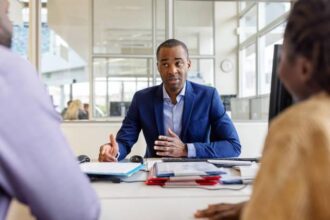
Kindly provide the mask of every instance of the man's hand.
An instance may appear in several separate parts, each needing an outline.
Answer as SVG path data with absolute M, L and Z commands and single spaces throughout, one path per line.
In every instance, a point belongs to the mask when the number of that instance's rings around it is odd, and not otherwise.
M 116 162 L 118 161 L 116 157 L 118 153 L 119 149 L 118 144 L 115 139 L 112 133 L 109 137 L 110 143 L 103 145 L 100 147 L 99 156 L 98 160 L 101 162 Z
M 159 140 L 155 141 L 155 145 L 154 148 L 157 152 L 155 153 L 160 156 L 179 157 L 186 157 L 188 154 L 187 146 L 180 139 L 171 129 L 168 129 L 169 136 L 159 136 Z
M 208 218 L 214 220 L 239 220 L 243 208 L 246 203 L 247 202 L 241 202 L 243 203 L 233 204 L 228 204 L 224 203 L 212 205 L 209 205 L 207 209 L 202 210 L 198 210 L 195 214 L 196 219 L 197 218 Z

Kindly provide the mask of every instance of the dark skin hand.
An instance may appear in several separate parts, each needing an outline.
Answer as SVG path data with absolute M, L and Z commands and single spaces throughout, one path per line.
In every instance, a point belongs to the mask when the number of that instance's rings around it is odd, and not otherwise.
M 207 209 L 202 210 L 198 210 L 195 214 L 196 219 L 197 218 L 207 218 L 213 220 L 239 220 L 242 210 L 246 203 L 247 202 L 241 202 L 243 203 L 233 204 L 221 203 L 219 204 L 209 205 Z
M 113 134 L 110 134 L 109 139 L 109 144 L 106 144 L 100 147 L 99 155 L 99 159 L 98 157 L 99 162 L 116 162 L 118 161 L 116 157 L 117 153 L 118 155 L 119 148 L 118 143 L 117 143 Z
M 184 144 L 176 134 L 170 129 L 168 129 L 169 136 L 159 136 L 159 138 L 155 143 L 154 149 L 158 152 L 155 153 L 160 156 L 173 157 L 187 157 L 187 153 L 188 155 L 186 144 Z

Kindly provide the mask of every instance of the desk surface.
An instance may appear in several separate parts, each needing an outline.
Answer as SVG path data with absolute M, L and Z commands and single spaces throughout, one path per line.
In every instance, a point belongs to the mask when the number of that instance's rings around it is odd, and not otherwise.
M 151 220 L 158 219 L 163 220 L 174 219 L 179 220 L 194 219 L 193 215 L 196 210 L 206 208 L 208 204 L 224 202 L 233 203 L 244 201 L 248 199 L 251 193 L 251 186 L 247 186 L 242 189 L 243 185 L 220 186 L 224 189 L 216 190 L 208 190 L 197 188 L 163 188 L 159 186 L 146 186 L 143 182 L 127 183 L 123 182 L 119 184 L 108 182 L 95 182 L 92 184 L 100 199 L 102 208 L 100 220 L 111 219 L 136 219 Z M 146 175 L 144 171 L 136 175 Z M 228 188 L 241 189 L 239 190 L 229 190 Z

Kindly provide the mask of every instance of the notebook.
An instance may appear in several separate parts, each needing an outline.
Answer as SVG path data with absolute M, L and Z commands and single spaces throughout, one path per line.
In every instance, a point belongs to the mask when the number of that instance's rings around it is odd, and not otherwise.
M 120 176 L 125 177 L 130 176 L 135 173 L 142 169 L 144 165 L 140 163 L 136 163 L 124 162 L 123 163 L 117 162 L 91 162 L 87 163 L 84 163 L 80 165 L 81 171 L 89 175 L 101 175 Z

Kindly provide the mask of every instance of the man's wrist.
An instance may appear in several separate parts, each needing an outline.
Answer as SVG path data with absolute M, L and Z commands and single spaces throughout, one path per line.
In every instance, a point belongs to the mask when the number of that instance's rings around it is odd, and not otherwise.
M 196 157 L 196 149 L 193 143 L 188 143 L 186 144 L 187 148 L 187 157 L 190 158 Z

